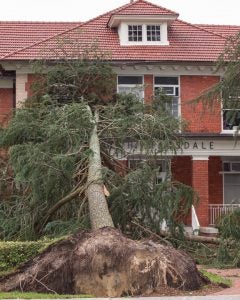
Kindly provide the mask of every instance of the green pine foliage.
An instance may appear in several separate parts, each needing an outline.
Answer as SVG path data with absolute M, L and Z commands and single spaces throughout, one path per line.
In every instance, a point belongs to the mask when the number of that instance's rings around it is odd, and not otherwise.
M 220 238 L 220 245 L 217 252 L 217 261 L 221 264 L 230 267 L 240 267 L 240 209 L 238 209 L 222 217 L 217 224 L 218 226 Z
M 85 160 L 88 155 L 88 150 L 85 146 L 87 142 L 91 125 L 87 116 L 86 106 L 80 103 L 75 103 L 71 105 L 61 106 L 45 106 L 19 109 L 10 123 L 8 127 L 0 137 L 0 144 L 6 146 L 10 147 L 10 160 L 15 176 L 15 185 L 18 186 L 20 191 L 26 190 L 17 196 L 13 196 L 12 201 L 7 202 L 3 201 L 1 204 L 0 216 L 2 229 L 5 237 L 11 236 L 18 231 L 21 238 L 35 238 L 35 228 L 42 219 L 49 208 L 73 189 L 76 184 L 74 177 L 75 172 L 79 163 Z M 62 218 L 67 220 L 75 214 L 77 203 L 69 210 L 65 210 L 60 214 Z M 7 218 L 7 210 L 13 211 Z M 9 225 L 11 219 L 13 224 Z
M 226 215 L 219 220 L 218 225 L 219 232 L 221 237 L 225 239 L 231 238 L 236 240 L 240 241 L 240 209 L 237 209 L 232 212 Z
M 146 162 L 123 178 L 121 185 L 115 187 L 112 190 L 109 202 L 111 206 L 111 212 L 116 224 L 125 232 L 135 232 L 135 227 L 134 222 L 154 232 L 159 233 L 162 223 L 166 222 L 173 235 L 179 235 L 182 228 L 184 216 L 186 215 L 191 207 L 193 200 L 197 201 L 197 194 L 189 187 L 179 182 L 171 181 L 169 173 L 166 181 L 158 182 L 156 166 L 147 162 Z

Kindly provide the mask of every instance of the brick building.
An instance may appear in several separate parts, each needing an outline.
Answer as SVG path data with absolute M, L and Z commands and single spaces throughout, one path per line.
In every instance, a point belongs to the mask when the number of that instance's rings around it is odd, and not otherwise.
M 189 105 L 189 101 L 218 82 L 224 73 L 224 69 L 216 72 L 216 61 L 223 50 L 227 37 L 239 33 L 240 26 L 210 25 L 204 25 L 192 24 L 182 21 L 177 13 L 143 0 L 137 0 L 83 23 L 16 22 L 0 22 L 0 122 L 8 119 L 13 108 L 19 106 L 29 94 L 29 86 L 33 79 L 30 61 L 38 59 L 53 59 L 53 53 L 49 49 L 56 47 L 58 40 L 69 36 L 80 39 L 80 43 L 84 46 L 93 40 L 97 40 L 100 48 L 105 51 L 110 52 L 114 68 L 117 75 L 117 92 L 130 92 L 137 93 L 145 102 L 150 102 L 155 92 L 160 89 L 172 96 L 171 112 L 176 117 L 186 119 L 187 127 L 182 133 L 186 139 L 183 149 L 176 156 L 171 158 L 171 171 L 174 178 L 193 187 L 199 194 L 200 202 L 196 212 L 201 226 L 214 225 L 215 221 L 219 214 L 240 205 L 240 147 L 239 142 L 235 143 L 233 136 L 240 122 L 238 117 L 230 123 L 226 118 L 227 108 L 221 107 L 220 102 L 216 103 L 213 109 L 204 109 L 201 103 L 194 107 Z

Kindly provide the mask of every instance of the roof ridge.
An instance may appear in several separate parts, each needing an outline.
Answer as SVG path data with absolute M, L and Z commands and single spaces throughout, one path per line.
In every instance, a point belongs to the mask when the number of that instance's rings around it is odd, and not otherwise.
M 123 9 L 130 7 L 136 3 L 142 1 L 140 0 L 136 0 L 138 1 L 134 1 L 121 6 L 111 11 L 108 12 L 111 13 L 117 12 Z
M 96 17 L 92 18 L 91 19 L 87 21 L 77 25 L 72 28 L 69 28 L 63 31 L 52 36 L 39 41 L 35 42 L 34 43 L 17 50 L 11 52 L 1 57 L 0 58 L 0 59 L 4 59 L 8 58 L 12 55 L 20 53 L 20 52 L 35 46 L 48 41 L 64 34 L 72 30 L 74 30 L 95 20 L 104 16 L 112 13 L 115 11 L 124 7 L 128 7 L 128 6 L 132 5 L 132 3 L 128 3 L 116 9 L 111 10 Z
M 190 23 L 182 20 L 180 19 L 175 20 L 178 21 L 182 23 L 184 23 L 188 25 L 198 29 L 206 32 L 216 36 L 220 37 L 225 40 L 227 40 L 225 39 L 227 38 L 222 35 L 218 33 L 213 32 L 204 28 L 200 27 L 195 24 Z
M 236 27 L 236 28 L 240 27 L 240 25 L 236 25 L 226 24 L 210 24 L 204 23 L 206 24 L 194 24 L 192 25 L 201 26 L 217 26 L 221 27 L 219 26 L 230 27 Z
M 176 12 L 166 8 L 150 2 L 146 0 L 138 0 L 127 4 L 126 7 L 121 7 L 115 10 L 118 12 L 124 9 L 132 6 L 139 2 L 142 2 L 146 4 L 150 4 L 151 6 L 165 10 L 175 15 L 180 15 Z
M 164 7 L 150 2 L 146 0 L 138 0 L 140 3 L 140 1 L 145 3 L 150 4 L 155 7 L 163 9 L 172 13 L 173 14 L 178 15 L 180 14 L 174 11 Z

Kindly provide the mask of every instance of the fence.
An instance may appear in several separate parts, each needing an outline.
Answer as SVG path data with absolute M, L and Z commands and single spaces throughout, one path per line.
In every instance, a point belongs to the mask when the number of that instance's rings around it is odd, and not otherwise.
M 211 226 L 215 226 L 218 220 L 219 219 L 223 216 L 234 211 L 234 210 L 238 208 L 240 209 L 240 204 L 221 204 L 223 205 L 215 204 L 210 204 L 209 207 L 209 225 Z

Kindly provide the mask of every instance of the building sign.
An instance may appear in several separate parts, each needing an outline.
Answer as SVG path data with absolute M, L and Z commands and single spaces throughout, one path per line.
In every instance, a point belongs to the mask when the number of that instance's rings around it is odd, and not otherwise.
M 163 155 L 176 156 L 174 155 L 183 156 L 199 156 L 203 157 L 214 156 L 240 156 L 240 139 L 237 141 L 234 137 L 230 138 L 224 139 L 225 138 L 209 139 L 186 139 L 180 147 L 176 154 L 170 151 L 168 152 Z M 140 148 L 139 142 L 133 142 L 129 141 L 129 142 L 124 143 L 124 147 L 123 151 L 117 150 L 112 149 L 112 154 L 118 159 L 125 159 L 129 155 L 144 155 L 144 149 Z M 161 155 L 158 149 L 153 148 L 151 152 L 154 155 Z

